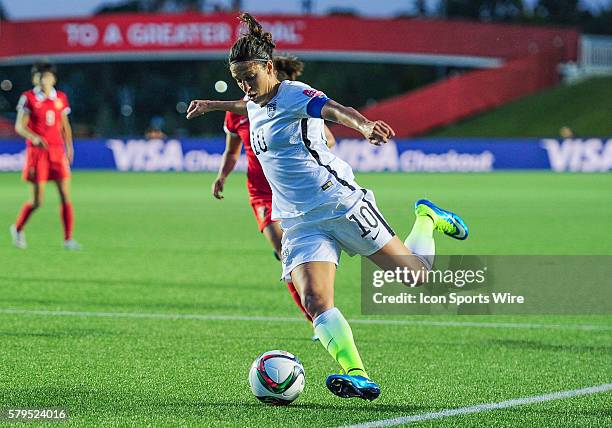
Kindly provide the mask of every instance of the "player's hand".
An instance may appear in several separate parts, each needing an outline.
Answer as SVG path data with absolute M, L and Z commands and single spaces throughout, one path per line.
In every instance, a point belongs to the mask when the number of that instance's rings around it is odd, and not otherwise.
M 215 198 L 222 200 L 224 197 L 221 193 L 223 190 L 224 186 L 225 178 L 221 177 L 217 177 L 213 183 L 212 188 L 212 193 Z
M 388 142 L 388 139 L 396 135 L 394 131 L 388 124 L 383 121 L 378 120 L 376 121 L 370 121 L 366 124 L 364 128 L 363 135 L 368 139 L 370 143 L 376 145 L 380 145 Z
M 47 149 L 48 145 L 45 139 L 42 137 L 38 135 L 36 135 L 30 140 L 34 146 L 40 147 L 46 149 Z
M 211 104 L 210 100 L 192 100 L 189 106 L 187 111 L 186 118 L 189 120 L 205 114 L 206 113 L 212 111 Z

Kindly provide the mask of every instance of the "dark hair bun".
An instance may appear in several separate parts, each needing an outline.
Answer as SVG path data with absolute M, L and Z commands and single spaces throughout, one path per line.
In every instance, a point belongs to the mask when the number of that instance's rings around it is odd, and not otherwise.
M 275 46 L 271 33 L 264 31 L 262 26 L 253 16 L 248 13 L 243 13 L 239 16 L 239 20 L 247 25 L 249 31 L 239 37 L 230 49 L 229 64 L 245 61 L 267 61 L 272 59 L 273 53 Z
M 247 25 L 249 30 L 248 36 L 249 35 L 263 42 L 268 45 L 272 49 L 276 48 L 273 42 L 272 33 L 263 31 L 262 25 L 250 14 L 245 12 L 239 16 L 239 20 Z
M 272 40 L 272 34 L 268 31 L 264 31 L 260 23 L 256 20 L 254 16 L 249 13 L 244 12 L 240 14 L 239 20 L 245 23 L 249 29 L 249 35 L 263 42 L 267 45 L 273 50 L 276 46 Z

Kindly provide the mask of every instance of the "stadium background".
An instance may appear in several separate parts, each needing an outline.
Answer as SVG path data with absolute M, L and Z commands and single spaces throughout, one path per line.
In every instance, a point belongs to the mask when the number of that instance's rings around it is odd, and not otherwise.
M 277 39 L 278 50 L 297 54 L 308 63 L 303 79 L 345 104 L 359 107 L 364 114 L 385 119 L 397 130 L 396 153 L 384 152 L 384 158 L 394 157 L 390 164 L 375 160 L 378 151 L 369 148 L 356 168 L 365 171 L 481 171 L 530 168 L 564 171 L 607 171 L 610 166 L 606 137 L 610 134 L 610 121 L 599 119 L 610 111 L 604 92 L 586 105 L 568 101 L 599 86 L 609 88 L 609 78 L 586 79 L 609 72 L 611 42 L 606 37 L 581 32 L 609 32 L 610 11 L 604 5 L 574 2 L 405 2 L 404 15 L 384 19 L 359 15 L 359 5 L 332 8 L 325 15 L 265 15 L 261 16 Z M 0 134 L 3 138 L 0 171 L 19 170 L 23 155 L 13 130 L 14 110 L 19 94 L 29 86 L 29 64 L 43 57 L 59 63 L 59 87 L 67 93 L 74 109 L 71 118 L 80 155 L 76 159 L 75 168 L 134 170 L 183 170 L 216 171 L 223 146 L 214 138 L 219 136 L 222 113 L 211 114 L 208 120 L 188 122 L 183 116 L 190 98 L 239 97 L 239 89 L 228 78 L 224 55 L 239 29 L 234 14 L 222 9 L 223 3 L 210 4 L 202 1 L 99 3 L 96 15 L 83 17 L 55 16 L 51 19 L 2 22 L 0 60 L 3 65 L 0 89 Z M 488 139 L 461 144 L 452 139 L 433 145 L 413 146 L 405 139 L 416 136 L 475 137 Z M 141 143 L 156 129 L 183 146 L 179 152 L 170 145 Z M 510 112 L 497 118 L 484 113 L 514 103 L 530 120 Z M 520 141 L 497 144 L 491 137 L 533 137 L 530 142 Z M 562 126 L 571 129 L 575 140 L 566 142 L 558 135 Z M 344 128 L 333 127 L 337 137 L 359 137 Z M 217 81 L 228 82 L 226 93 L 218 93 L 213 87 Z M 489 117 L 494 117 L 486 127 L 470 125 Z M 115 161 L 96 162 L 113 154 Z M 312 2 L 303 2 L 303 9 L 313 8 Z M 576 95 L 565 98 L 563 93 L 573 91 Z M 525 156 L 511 156 L 518 150 Z
M 222 113 L 187 123 L 183 115 L 190 98 L 234 98 L 241 94 L 228 76 L 225 56 L 236 31 L 235 10 L 245 7 L 263 19 L 279 40 L 279 50 L 298 54 L 307 64 L 302 80 L 370 116 L 387 120 L 401 132 L 393 142 L 379 149 L 337 127 L 337 153 L 353 165 L 361 184 L 373 189 L 383 211 L 400 236 L 406 236 L 411 222 L 410 203 L 424 195 L 461 209 L 474 233 L 465 245 L 439 240 L 440 254 L 610 255 L 612 147 L 612 5 L 604 0 L 382 1 L 374 12 L 367 2 L 302 1 L 278 2 L 158 0 L 95 2 L 82 15 L 61 1 L 51 13 L 26 0 L 17 18 L 13 1 L 0 1 L 0 221 L 8 227 L 28 193 L 19 177 L 25 145 L 12 131 L 18 94 L 30 87 L 29 67 L 33 61 L 46 58 L 58 64 L 59 87 L 69 95 L 75 139 L 74 194 L 77 236 L 86 249 L 77 255 L 61 252 L 54 192 L 28 227 L 28 251 L 10 249 L 7 233 L 0 249 L 1 335 L 7 340 L 0 353 L 8 363 L 0 380 L 4 388 L 0 407 L 66 407 L 75 425 L 115 424 L 260 426 L 264 424 L 334 426 L 431 412 L 610 383 L 611 317 L 587 314 L 571 316 L 410 317 L 374 319 L 359 314 L 359 260 L 344 257 L 337 281 L 337 304 L 355 323 L 353 328 L 364 357 L 385 387 L 377 407 L 333 400 L 320 381 L 335 368 L 324 350 L 309 341 L 310 329 L 299 317 L 283 287 L 277 283 L 278 266 L 257 231 L 248 205 L 243 173 L 229 178 L 223 202 L 216 201 L 208 193 L 223 152 Z M 441 420 L 440 425 L 610 426 L 609 393 Z M 278 346 L 301 357 L 307 372 L 306 392 L 290 409 L 269 409 L 252 400 L 245 381 L 249 364 L 257 354 Z M 214 90 L 218 80 L 229 84 L 224 94 Z

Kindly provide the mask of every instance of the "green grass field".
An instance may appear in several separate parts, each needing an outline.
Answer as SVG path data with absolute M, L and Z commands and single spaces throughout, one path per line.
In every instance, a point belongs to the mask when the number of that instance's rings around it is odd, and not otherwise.
M 563 84 L 551 89 L 525 98 L 450 126 L 432 132 L 429 136 L 447 137 L 558 137 L 561 126 L 569 126 L 578 138 L 604 136 L 612 136 L 612 76 L 594 78 L 572 85 Z
M 242 174 L 229 178 L 224 201 L 214 200 L 209 192 L 213 174 L 131 174 L 78 172 L 73 176 L 77 239 L 86 247 L 81 253 L 63 251 L 56 193 L 49 187 L 46 204 L 32 219 L 27 229 L 29 248 L 23 252 L 11 247 L 7 230 L 28 193 L 17 174 L 0 174 L 0 337 L 0 409 L 62 407 L 70 411 L 70 426 L 337 426 L 564 391 L 612 382 L 612 319 L 608 316 L 524 316 L 404 317 L 405 323 L 371 324 L 359 312 L 359 259 L 344 256 L 336 280 L 336 304 L 351 321 L 356 340 L 369 372 L 382 385 L 382 396 L 373 403 L 337 398 L 327 391 L 323 380 L 339 368 L 320 344 L 311 342 L 311 327 L 302 319 L 278 277 L 280 267 L 256 227 L 247 199 Z M 472 234 L 466 243 L 440 237 L 436 244 L 440 254 L 612 254 L 612 175 L 606 174 L 497 173 L 493 174 L 360 174 L 359 183 L 374 190 L 381 209 L 400 236 L 406 236 L 413 221 L 410 204 L 423 195 L 459 211 L 470 225 Z M 612 392 L 597 394 L 421 422 L 420 426 L 612 426 Z M 300 399 L 287 408 L 263 406 L 251 395 L 247 381 L 248 366 L 259 353 L 283 348 L 300 356 L 306 371 L 306 387 Z

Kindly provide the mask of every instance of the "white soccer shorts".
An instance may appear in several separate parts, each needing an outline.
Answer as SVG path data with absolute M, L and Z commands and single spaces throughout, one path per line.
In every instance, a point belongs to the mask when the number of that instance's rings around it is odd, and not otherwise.
M 282 254 L 283 274 L 282 278 L 287 279 L 294 268 L 306 262 L 320 261 L 331 262 L 338 266 L 341 250 L 345 251 L 351 256 L 358 254 L 364 256 L 368 256 L 379 250 L 390 241 L 395 234 L 379 211 L 372 192 L 364 189 L 358 189 L 352 195 L 336 204 L 326 204 L 296 218 L 281 220 L 281 227 L 284 232 L 282 240 Z

